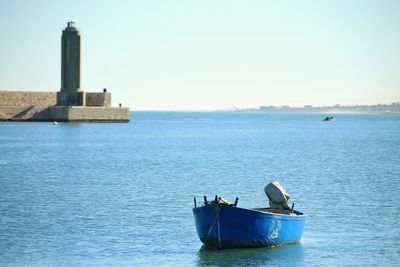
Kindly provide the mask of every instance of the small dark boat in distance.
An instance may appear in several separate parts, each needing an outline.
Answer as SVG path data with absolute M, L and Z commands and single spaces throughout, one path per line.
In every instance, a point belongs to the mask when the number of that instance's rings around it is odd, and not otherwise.
M 330 121 L 334 120 L 334 117 L 332 116 L 328 116 L 324 118 L 323 121 Z
M 289 196 L 279 184 L 278 182 L 268 184 L 265 190 L 270 200 L 270 208 L 263 208 L 247 209 L 237 207 L 238 197 L 233 205 L 221 197 L 215 196 L 214 200 L 210 202 L 204 196 L 204 205 L 197 208 L 196 198 L 194 199 L 195 205 L 193 212 L 195 218 L 196 228 L 199 237 L 204 245 L 220 249 L 231 248 L 257 247 L 270 246 L 278 246 L 299 241 L 302 235 L 304 227 L 305 217 L 302 213 L 293 209 L 288 206 L 288 202 Z

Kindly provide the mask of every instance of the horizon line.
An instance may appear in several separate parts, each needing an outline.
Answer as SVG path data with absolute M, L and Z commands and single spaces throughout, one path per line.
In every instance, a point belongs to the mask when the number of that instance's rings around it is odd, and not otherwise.
M 164 108 L 154 108 L 150 109 L 142 108 L 137 109 L 131 108 L 132 110 L 137 111 L 187 111 L 196 112 L 196 111 L 200 112 L 223 111 L 258 110 L 262 107 L 281 109 L 303 109 L 310 108 L 308 109 L 335 108 L 370 107 L 389 106 L 393 106 L 400 105 L 400 101 L 396 101 L 388 103 L 364 104 L 354 104 L 344 105 L 340 104 L 328 105 L 316 105 L 306 104 L 301 106 L 295 105 L 296 106 L 286 105 L 262 105 L 255 107 L 242 107 L 234 106 L 227 108 L 228 107 L 222 108 L 196 108 L 192 109 L 180 108 L 170 108 L 172 109 Z

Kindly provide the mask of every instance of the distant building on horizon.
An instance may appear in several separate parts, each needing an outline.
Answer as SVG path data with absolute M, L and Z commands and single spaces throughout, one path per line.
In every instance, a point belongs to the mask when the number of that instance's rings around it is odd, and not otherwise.
M 259 108 L 254 111 L 269 112 L 295 112 L 318 113 L 349 113 L 353 114 L 357 113 L 366 114 L 370 113 L 373 114 L 400 114 L 400 102 L 394 102 L 390 104 L 363 105 L 345 106 L 338 104 L 331 106 L 319 106 L 315 107 L 311 105 L 305 105 L 302 107 L 291 107 L 287 105 L 279 107 L 271 105 L 267 106 L 259 106 Z M 249 108 L 244 110 L 250 110 Z

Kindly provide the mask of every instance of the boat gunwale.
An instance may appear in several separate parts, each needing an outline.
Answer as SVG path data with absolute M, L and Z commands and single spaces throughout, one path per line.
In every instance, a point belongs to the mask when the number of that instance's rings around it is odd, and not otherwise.
M 222 206 L 225 206 L 243 210 L 258 213 L 258 215 L 262 215 L 262 217 L 273 217 L 274 219 L 285 220 L 304 220 L 306 216 L 304 214 L 288 213 L 290 214 L 276 213 L 264 211 L 258 209 L 269 209 L 267 208 L 245 208 L 234 206 L 230 204 L 222 204 Z M 193 208 L 193 212 L 200 209 L 214 204 L 210 203 L 199 207 Z
M 259 209 L 269 209 L 267 208 L 252 208 L 247 210 L 250 210 L 262 213 L 263 214 L 269 215 L 282 217 L 286 217 L 292 219 L 298 218 L 299 219 L 304 219 L 306 216 L 303 214 L 297 214 L 293 212 L 285 213 L 278 213 L 261 210 Z

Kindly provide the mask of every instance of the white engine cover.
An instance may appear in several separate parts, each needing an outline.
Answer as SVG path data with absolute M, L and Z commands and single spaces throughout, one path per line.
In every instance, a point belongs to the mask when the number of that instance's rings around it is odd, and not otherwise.
M 273 209 L 290 210 L 289 201 L 290 196 L 286 191 L 279 183 L 279 182 L 275 181 L 275 182 L 270 183 L 266 186 L 264 190 L 269 199 L 269 204 L 271 209 Z

